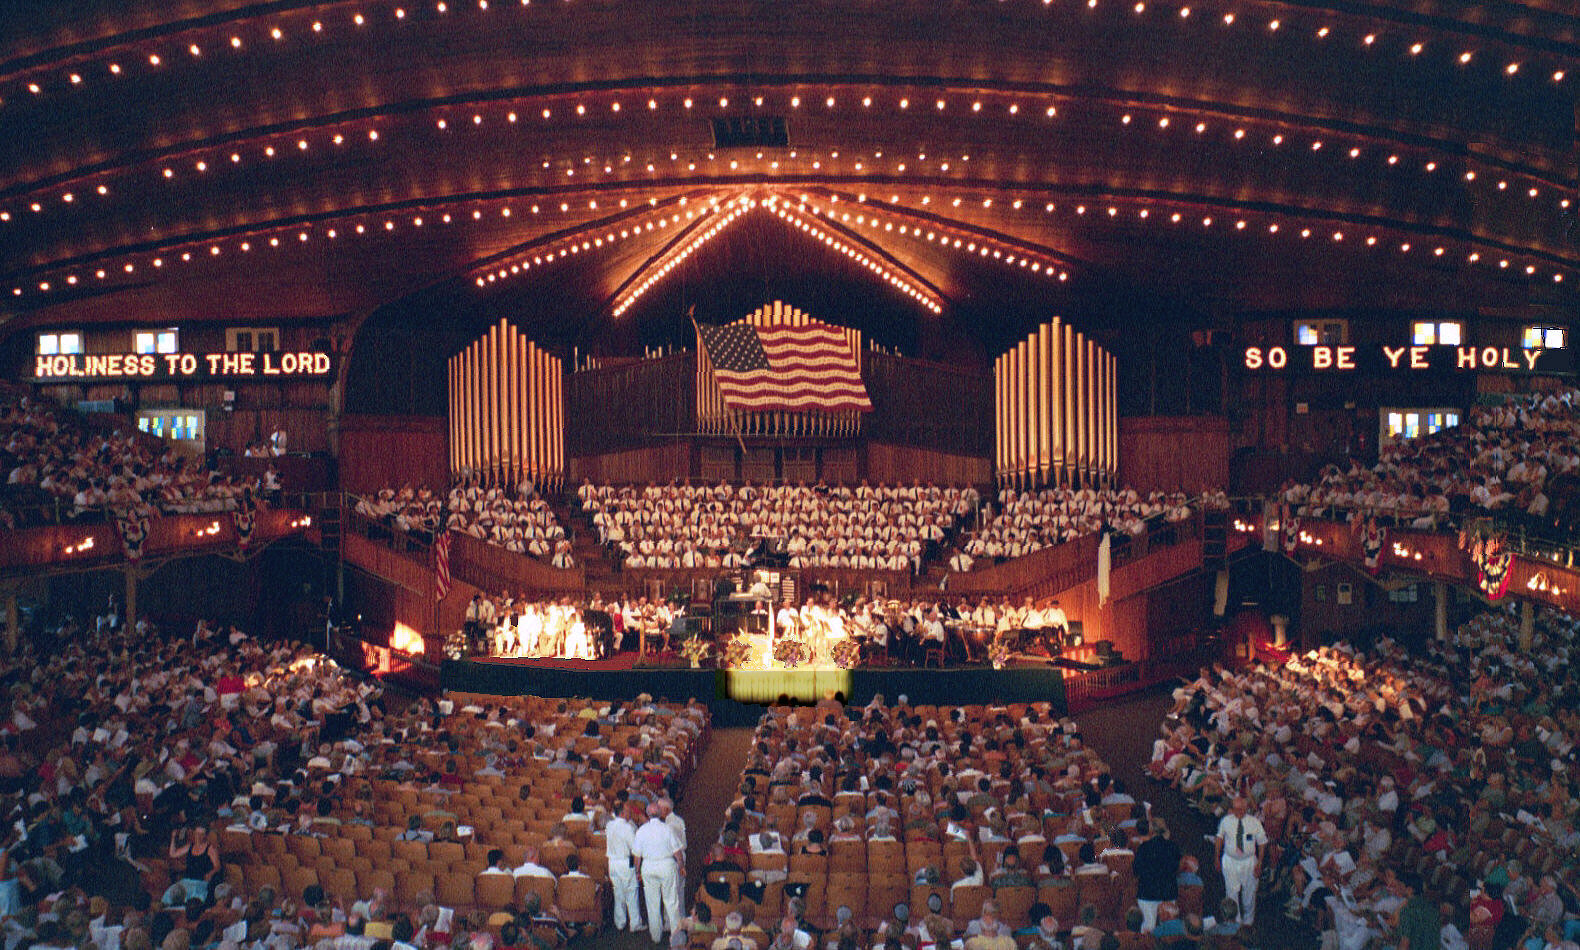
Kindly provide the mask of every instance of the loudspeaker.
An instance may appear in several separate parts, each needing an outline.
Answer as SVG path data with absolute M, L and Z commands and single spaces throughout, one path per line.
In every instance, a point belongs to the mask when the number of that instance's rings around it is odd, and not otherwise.
M 1104 639 L 1096 642 L 1094 645 L 1096 656 L 1100 659 L 1107 660 L 1113 657 L 1115 653 L 1112 640 Z

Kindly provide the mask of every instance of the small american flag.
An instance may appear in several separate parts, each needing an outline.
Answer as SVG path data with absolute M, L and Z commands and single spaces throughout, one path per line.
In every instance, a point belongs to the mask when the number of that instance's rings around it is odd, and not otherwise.
M 697 332 L 711 362 L 720 394 L 729 410 L 741 412 L 779 411 L 796 412 L 871 412 L 873 407 L 861 378 L 856 357 L 840 328 L 813 321 L 798 326 L 784 323 L 756 327 L 742 320 L 723 326 L 699 326 Z
M 435 601 L 442 601 L 447 595 L 451 588 L 452 582 L 450 567 L 450 554 L 451 538 L 448 530 L 443 530 L 433 544 L 435 579 Z

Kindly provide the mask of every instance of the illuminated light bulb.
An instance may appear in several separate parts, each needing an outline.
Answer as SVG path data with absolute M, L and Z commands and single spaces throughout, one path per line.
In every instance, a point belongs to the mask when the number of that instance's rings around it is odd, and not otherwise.
M 1506 260 L 1500 260 L 1499 265 L 1500 269 L 1505 269 L 1509 266 L 1509 262 Z
M 1224 25 L 1232 25 L 1235 20 L 1235 13 L 1226 13 L 1223 18 Z
M 282 39 L 283 33 L 278 27 L 271 29 L 271 35 L 274 40 L 278 40 Z
M 1134 7 L 1134 12 L 1139 15 L 1145 12 L 1145 6 L 1144 2 L 1137 2 Z
M 657 106 L 656 100 L 652 99 L 649 99 L 647 105 L 650 110 L 656 110 Z
M 1149 209 L 1142 208 L 1138 213 L 1138 216 L 1142 219 L 1146 219 L 1149 217 L 1150 213 Z
M 1326 38 L 1330 32 L 1330 27 L 1324 26 L 1317 30 L 1317 36 L 1320 38 Z
M 376 130 L 370 130 L 368 133 L 368 137 L 370 141 L 377 141 L 379 134 Z
M 1500 181 L 1497 186 L 1499 191 L 1503 191 L 1507 189 L 1507 181 Z
M 1310 229 L 1301 229 L 1300 236 L 1304 239 L 1309 239 L 1312 233 Z
M 1472 170 L 1473 171 L 1468 171 L 1465 175 L 1465 179 L 1468 181 L 1474 181 L 1476 177 L 1476 173 Z
M 1520 67 L 1518 63 L 1510 63 L 1505 70 L 1506 74 L 1510 76 L 1516 75 Z
M 1468 258 L 1469 262 L 1474 263 L 1479 262 L 1480 258 L 1479 253 L 1471 253 Z
M 80 74 L 73 73 L 69 76 L 70 82 L 74 85 L 81 84 L 82 78 Z
M 473 120 L 475 125 L 481 125 L 482 121 L 482 116 L 474 113 Z
M 551 118 L 551 110 L 547 108 L 542 110 L 542 118 L 546 120 Z
M 1369 236 L 1366 241 L 1367 246 L 1375 246 L 1377 242 L 1377 238 L 1374 236 Z
M 1530 198 L 1534 198 L 1538 197 L 1539 193 L 1539 189 L 1533 187 L 1528 190 L 1528 195 Z
M 359 27 L 365 24 L 365 17 L 359 13 L 354 16 L 353 21 Z
M 50 290 L 50 285 L 47 281 L 45 282 L 40 282 L 38 286 L 40 290 L 46 292 Z
M 358 235 L 365 234 L 366 230 L 365 225 L 362 224 L 358 224 L 355 230 Z
M 1181 18 L 1187 18 L 1191 15 L 1191 10 L 1188 6 L 1180 8 L 1179 14 Z
M 1275 223 L 1274 224 L 1270 224 L 1268 229 L 1270 234 L 1277 234 L 1279 230 L 1279 225 Z
M 1411 249 L 1412 245 L 1409 243 L 1402 243 L 1400 246 L 1400 251 L 1404 253 L 1408 253 Z
M 1125 125 L 1129 125 L 1132 117 L 1128 114 L 1122 116 L 1121 122 Z
M 1565 77 L 1565 73 L 1562 69 L 1554 72 L 1552 78 L 1554 82 L 1562 82 Z
M 799 96 L 795 96 L 790 100 L 791 108 L 799 108 L 801 100 Z
M 1008 108 L 1007 112 L 1011 115 L 1018 114 L 1019 108 L 1018 104 L 1011 104 Z
M 152 66 L 159 66 L 161 61 L 159 56 L 156 54 L 151 54 L 149 57 L 149 61 Z
M 1160 119 L 1158 124 L 1160 129 L 1165 129 L 1169 127 L 1170 120 L 1166 117 Z
M 11 218 L 10 212 L 6 211 L 4 212 L 0 212 L 0 222 L 9 222 Z
M 1461 54 L 1458 61 L 1462 64 L 1467 64 L 1471 61 L 1472 53 L 1468 51 Z
M 582 116 L 586 114 L 586 109 L 584 104 L 578 103 L 576 110 L 577 116 Z M 686 102 L 686 106 L 689 110 L 691 106 L 691 100 L 687 99 Z
M 135 273 L 135 265 L 131 263 L 127 263 L 123 268 L 124 272 L 129 273 Z
M 1555 273 L 1552 280 L 1556 283 L 1561 283 L 1565 277 L 1560 273 Z
M 314 33 L 322 32 L 323 26 L 321 22 L 315 21 L 312 25 L 312 29 Z
M 1278 134 L 1273 137 L 1272 141 L 1275 146 L 1282 144 L 1284 140 L 1284 136 L 1282 134 Z
M 1205 227 L 1211 227 L 1213 223 L 1213 219 L 1210 217 L 1204 217 L 1202 220 L 1202 225 Z
M 173 177 L 173 169 L 167 168 L 163 170 L 163 176 L 168 179 Z
M 1375 34 L 1369 34 L 1364 37 L 1363 41 L 1364 45 L 1368 46 L 1373 45 L 1376 39 Z
M 74 202 L 74 194 L 69 192 L 62 195 L 62 200 L 66 203 L 70 203 Z
M 1535 265 L 1528 265 L 1526 268 L 1527 275 L 1534 275 L 1536 270 Z
M 111 73 L 118 76 L 121 72 L 121 67 L 117 64 L 111 64 L 109 68 Z
M 1439 247 L 1434 250 L 1434 256 L 1442 256 L 1445 252 L 1445 248 Z
M 1425 170 L 1428 172 L 1434 172 L 1437 168 L 1437 163 L 1435 161 L 1426 163 Z
M 1076 213 L 1079 215 L 1084 215 L 1086 211 L 1085 205 L 1077 206 Z
M 1357 147 L 1351 149 L 1349 153 L 1349 157 L 1353 159 L 1359 157 L 1360 153 L 1360 149 Z
M 1182 219 L 1182 214 L 1176 212 L 1171 215 L 1171 222 L 1178 224 Z
M 1055 117 L 1057 114 L 1057 109 L 1053 106 L 1049 106 L 1044 114 L 1048 117 Z
M 1239 220 L 1236 224 L 1236 230 L 1243 230 L 1247 227 L 1247 223 L 1243 220 Z
M 1269 30 L 1276 32 L 1280 28 L 1281 24 L 1279 20 L 1275 19 L 1269 23 Z
M 1418 42 L 1410 46 L 1409 52 L 1413 55 L 1419 55 L 1424 48 L 1422 43 Z
M 936 101 L 936 108 L 941 111 L 945 109 L 946 105 L 946 100 L 940 99 Z
M 1237 129 L 1234 134 L 1234 138 L 1237 140 L 1242 140 L 1245 135 L 1244 129 Z
M 1206 123 L 1198 123 L 1194 130 L 1199 134 L 1203 134 L 1206 130 Z
M 1320 140 L 1313 142 L 1312 149 L 1314 151 L 1318 151 L 1322 148 L 1323 144 Z

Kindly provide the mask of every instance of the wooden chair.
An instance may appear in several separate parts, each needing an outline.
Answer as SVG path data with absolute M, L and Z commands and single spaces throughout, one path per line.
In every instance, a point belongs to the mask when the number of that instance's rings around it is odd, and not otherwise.
M 509 873 L 485 873 L 477 876 L 474 883 L 474 897 L 478 906 L 488 910 L 499 910 L 514 907 L 515 879 Z
M 577 923 L 591 925 L 595 932 L 601 930 L 605 916 L 605 890 L 589 876 L 564 876 L 557 882 L 556 899 L 561 918 L 568 923 Z
M 952 888 L 952 907 L 954 918 L 963 923 L 979 917 L 983 902 L 992 897 L 992 889 L 985 885 L 969 885 Z
M 879 872 L 869 871 L 868 879 L 867 910 L 867 920 L 864 924 L 870 924 L 875 927 L 878 920 L 887 916 L 897 904 L 910 901 L 912 885 L 903 872 Z M 924 903 L 916 913 L 920 916 L 926 914 Z
M 465 847 L 460 842 L 432 842 L 427 844 L 427 855 L 429 860 L 452 867 L 462 864 L 466 859 Z
M 292 892 L 284 888 L 281 869 L 274 864 L 248 864 L 243 867 L 243 873 L 245 886 L 249 893 L 255 894 L 264 886 L 272 887 L 275 891 L 296 900 L 301 899 L 301 889 Z
M 446 871 L 434 876 L 434 898 L 438 904 L 455 909 L 469 909 L 474 906 L 476 899 L 475 892 L 476 880 L 473 874 L 463 871 Z
M 1078 893 L 1073 883 L 1067 880 L 1044 884 L 1038 888 L 1038 899 L 1049 907 L 1053 915 L 1060 923 L 1061 927 L 1067 929 L 1076 923 L 1079 909 Z
M 286 837 L 286 851 L 296 857 L 305 864 L 322 855 L 321 840 L 317 838 L 303 835 L 291 835 Z
M 1029 884 L 1020 886 L 1001 886 L 994 889 L 994 898 L 1000 906 L 1000 918 L 1013 929 L 1021 928 L 1027 925 L 1029 908 L 1037 899 L 1037 889 Z
M 294 900 L 300 900 L 306 888 L 321 884 L 317 869 L 313 867 L 295 867 L 289 874 L 281 875 L 278 869 L 273 869 L 284 894 Z M 249 876 L 249 887 L 254 886 L 251 876 Z
M 387 868 L 376 867 L 354 872 L 359 896 L 372 897 L 375 889 L 381 889 L 392 896 L 395 891 L 395 877 L 393 872 Z
M 394 873 L 395 887 L 394 894 L 401 903 L 411 905 L 419 902 L 419 898 L 425 895 L 431 899 L 436 894 L 436 883 L 435 876 L 427 871 L 414 869 Z
M 850 909 L 854 919 L 858 922 L 865 920 L 867 913 L 868 889 L 868 878 L 866 874 L 855 874 L 837 873 L 831 875 L 825 891 L 825 917 L 832 922 L 838 909 L 843 906 Z
M 838 840 L 830 843 L 829 866 L 831 872 L 853 872 L 864 871 L 869 868 L 868 850 L 865 842 L 858 840 Z
M 429 857 L 429 844 L 423 841 L 403 840 L 396 840 L 391 842 L 391 851 L 392 857 L 406 860 L 411 863 L 414 867 L 427 862 Z
M 950 886 L 942 884 L 933 885 L 925 884 L 912 884 L 909 894 L 909 906 L 913 915 L 921 916 L 926 914 L 927 902 L 930 895 L 935 894 L 940 895 L 942 903 L 941 915 L 947 918 L 952 918 L 953 912 Z M 891 905 L 885 912 L 892 909 Z
M 356 876 L 353 870 L 346 868 L 334 868 L 326 874 L 320 873 L 321 884 L 327 897 L 348 906 L 358 898 Z
M 516 906 L 520 906 L 525 900 L 528 893 L 537 893 L 544 908 L 552 907 L 555 897 L 555 888 L 556 882 L 554 878 L 537 875 L 522 875 L 514 878 L 514 892 L 513 899 Z
M 1204 885 L 1188 885 L 1179 887 L 1178 902 L 1182 917 L 1192 914 L 1203 915 L 1204 907 Z

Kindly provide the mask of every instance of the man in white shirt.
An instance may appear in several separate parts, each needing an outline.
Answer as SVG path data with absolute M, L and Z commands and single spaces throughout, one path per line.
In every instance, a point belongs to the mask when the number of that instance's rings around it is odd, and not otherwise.
M 647 806 L 648 820 L 634 835 L 632 848 L 644 890 L 649 933 L 654 943 L 659 943 L 666 931 L 672 931 L 681 919 L 679 884 L 679 861 L 683 850 L 673 831 L 664 823 L 657 803 Z
M 528 846 L 525 851 L 523 864 L 514 869 L 512 873 L 516 877 L 529 876 L 555 878 L 553 872 L 538 862 L 540 854 L 537 848 Z
M 1256 816 L 1248 814 L 1249 802 L 1243 795 L 1233 799 L 1231 812 L 1221 819 L 1215 839 L 1215 845 L 1225 884 L 1226 897 L 1235 900 L 1241 909 L 1241 920 L 1244 926 L 1250 927 L 1254 921 L 1256 888 L 1262 853 L 1268 839 L 1263 825 Z
M 674 812 L 672 800 L 666 797 L 657 801 L 660 811 L 660 816 L 666 825 L 673 833 L 681 853 L 678 859 L 683 870 L 686 859 L 685 854 L 688 843 L 686 825 L 681 816 Z
M 614 904 L 614 925 L 617 930 L 628 928 L 633 934 L 643 928 L 639 901 L 637 879 L 632 849 L 636 830 L 635 822 L 623 812 L 612 819 L 605 828 L 608 869 Z M 629 805 L 626 812 L 636 815 L 636 806 Z

